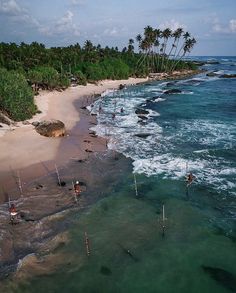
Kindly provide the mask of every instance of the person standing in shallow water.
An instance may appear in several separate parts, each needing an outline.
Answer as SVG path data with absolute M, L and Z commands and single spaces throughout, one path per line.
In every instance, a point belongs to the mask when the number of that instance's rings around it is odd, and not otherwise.
M 16 223 L 15 222 L 17 216 L 17 212 L 16 208 L 14 204 L 11 204 L 10 209 L 9 207 L 10 216 L 10 220 L 12 225 Z
M 187 186 L 190 186 L 195 178 L 196 178 L 192 173 L 191 171 L 187 176 L 186 178 L 187 184 Z
M 76 181 L 76 183 L 74 185 L 74 190 L 76 194 L 76 196 L 79 196 L 81 192 L 81 188 L 79 182 L 80 181 Z

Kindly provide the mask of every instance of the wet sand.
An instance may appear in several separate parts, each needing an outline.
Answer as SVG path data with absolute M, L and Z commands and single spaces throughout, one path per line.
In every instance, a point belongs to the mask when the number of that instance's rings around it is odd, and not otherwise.
M 90 116 L 88 112 L 82 108 L 92 103 L 95 94 L 100 94 L 108 89 L 118 88 L 121 83 L 126 85 L 144 82 L 148 79 L 138 79 L 130 78 L 129 80 L 107 81 L 103 81 L 98 85 L 90 84 L 86 86 L 81 86 L 71 87 L 62 92 L 52 91 L 54 92 L 41 92 L 39 96 L 35 97 L 38 108 L 43 112 L 28 120 L 29 124 L 25 125 L 18 123 L 18 126 L 13 128 L 5 133 L 1 132 L 0 145 L 0 203 L 6 202 L 4 191 L 14 190 L 10 197 L 14 199 L 19 198 L 19 180 L 21 181 L 22 189 L 31 181 L 35 178 L 47 175 L 48 172 L 55 171 L 55 163 L 60 167 L 67 163 L 71 158 L 76 157 L 84 158 L 89 154 L 84 150 L 88 149 L 94 151 L 103 151 L 105 148 L 105 141 L 101 138 L 90 136 L 89 129 L 96 121 L 96 117 Z M 31 124 L 34 121 L 41 121 L 45 119 L 58 119 L 64 122 L 67 130 L 67 136 L 60 138 L 49 138 L 41 136 L 36 132 Z
M 93 102 L 92 97 L 85 96 L 78 99 L 73 99 L 73 106 L 76 110 L 79 121 L 76 123 L 69 122 L 70 128 L 66 137 L 57 139 L 41 137 L 37 134 L 42 140 L 54 141 L 58 144 L 53 160 L 44 160 L 39 157 L 38 162 L 27 167 L 20 169 L 19 173 L 10 166 L 9 171 L 1 173 L 1 179 L 5 177 L 1 192 L 2 192 L 0 210 L 0 278 L 4 279 L 19 268 L 19 264 L 22 265 L 22 258 L 30 267 L 34 261 L 41 262 L 41 254 L 47 254 L 63 242 L 55 239 L 65 232 L 70 224 L 71 220 L 69 214 L 87 209 L 88 207 L 99 199 L 109 194 L 109 190 L 113 187 L 112 181 L 117 182 L 117 178 L 122 177 L 123 173 L 123 168 L 131 168 L 130 162 L 122 156 L 111 151 L 107 150 L 105 139 L 92 134 L 89 128 L 96 123 L 96 116 L 90 115 L 88 110 L 85 107 Z M 11 225 L 8 211 L 9 199 L 14 202 L 18 212 L 18 216 L 15 225 Z M 76 199 L 71 183 L 80 180 L 82 192 L 81 197 Z M 58 186 L 58 179 L 55 170 L 55 161 L 57 164 L 61 181 L 64 186 Z M 22 191 L 19 187 L 19 176 L 21 180 Z M 34 156 L 40 155 L 37 151 Z M 30 260 L 25 256 L 30 255 Z M 9 176 L 11 180 L 6 181 Z M 24 156 L 27 157 L 27 151 Z

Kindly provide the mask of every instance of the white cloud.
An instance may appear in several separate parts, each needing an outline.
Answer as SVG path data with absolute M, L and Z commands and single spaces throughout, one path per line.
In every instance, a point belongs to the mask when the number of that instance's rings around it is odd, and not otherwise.
M 17 15 L 23 11 L 24 9 L 21 8 L 18 3 L 14 0 L 0 0 L 0 12 L 4 14 L 11 15 Z
M 70 0 L 70 3 L 73 5 L 77 6 L 78 5 L 82 5 L 86 4 L 86 0 Z
M 7 17 L 13 22 L 25 23 L 31 26 L 35 26 L 38 27 L 39 25 L 38 21 L 32 17 L 28 10 L 21 6 L 20 6 L 18 2 L 14 0 L 0 0 L 0 14 L 4 15 Z
M 112 29 L 109 28 L 105 29 L 103 33 L 105 36 L 112 36 L 110 37 L 115 36 L 119 33 L 118 32 L 117 28 L 113 27 L 115 28 L 110 28 Z
M 236 19 L 232 19 L 231 21 L 230 19 L 229 26 L 230 30 L 232 33 L 236 33 Z
M 177 21 L 173 19 L 169 20 L 171 21 L 167 21 L 159 25 L 159 29 L 164 30 L 164 29 L 169 28 L 173 31 L 174 31 L 179 28 L 183 28 L 185 30 L 187 28 L 186 25 L 182 24 Z
M 48 36 L 64 34 L 68 34 L 76 36 L 79 36 L 80 34 L 79 28 L 78 27 L 73 21 L 74 14 L 69 10 L 64 14 L 64 15 L 62 18 L 48 26 L 42 26 L 39 28 L 39 32 L 43 34 Z
M 232 34 L 236 33 L 236 19 L 232 19 L 225 25 L 221 24 L 218 18 L 216 18 L 213 20 L 213 24 L 212 28 L 213 32 L 219 33 Z

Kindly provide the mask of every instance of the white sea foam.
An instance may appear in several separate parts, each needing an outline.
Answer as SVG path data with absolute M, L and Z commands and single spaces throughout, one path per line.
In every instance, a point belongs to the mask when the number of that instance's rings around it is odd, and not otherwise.
M 155 99 L 154 103 L 155 101 L 155 103 L 165 101 L 167 99 L 163 98 L 159 97 L 160 98 Z
M 104 91 L 101 95 L 101 97 L 104 97 L 113 93 L 117 91 L 117 89 L 108 89 Z
M 118 96 L 113 94 L 108 94 L 105 99 L 100 99 L 94 103 L 93 112 L 99 113 L 99 106 L 102 101 L 102 110 L 98 116 L 98 124 L 92 128 L 98 135 L 109 138 L 108 147 L 123 153 L 124 155 L 133 159 L 134 172 L 140 173 L 144 173 L 148 176 L 155 175 L 166 178 L 179 179 L 183 178 L 186 174 L 186 165 L 188 165 L 188 170 L 191 170 L 197 178 L 197 184 L 207 184 L 218 190 L 226 190 L 234 192 L 235 185 L 232 179 L 236 172 L 236 168 L 230 165 L 230 163 L 219 157 L 213 155 L 210 151 L 220 144 L 222 148 L 230 148 L 235 142 L 235 133 L 236 125 L 232 123 L 228 125 L 209 120 L 186 120 L 178 121 L 178 127 L 167 135 L 152 117 L 160 115 L 155 111 L 148 108 L 149 114 L 145 115 L 148 119 L 143 121 L 145 124 L 138 124 L 139 118 L 135 111 L 139 105 L 145 103 L 151 90 L 159 90 L 155 87 L 144 87 L 138 92 L 130 90 L 127 96 L 125 92 Z M 183 141 L 196 142 L 201 148 L 192 152 L 187 159 L 175 151 Z M 136 134 L 150 134 L 145 138 L 136 136 Z M 164 98 L 160 97 L 154 102 L 164 102 Z M 112 112 L 116 113 L 115 119 L 112 119 Z M 200 82 L 209 80 L 206 78 L 201 78 Z M 120 113 L 121 106 L 124 108 L 124 112 Z M 186 91 L 186 94 L 191 94 L 191 92 Z M 146 88 L 150 88 L 147 93 Z M 199 78 L 193 80 L 199 80 Z

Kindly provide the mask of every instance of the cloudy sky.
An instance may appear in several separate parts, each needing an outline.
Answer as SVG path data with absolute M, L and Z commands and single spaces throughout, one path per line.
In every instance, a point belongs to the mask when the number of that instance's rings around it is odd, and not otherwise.
M 174 29 L 180 26 L 186 29 L 197 39 L 198 43 L 192 53 L 194 55 L 236 55 L 236 0 L 141 0 L 24 0 L 0 0 L 0 41 L 5 42 L 24 42 L 29 43 L 33 41 L 37 41 L 43 43 L 47 46 L 62 46 L 77 43 L 83 44 L 86 39 L 90 39 L 95 44 L 118 46 L 120 49 L 126 45 L 129 38 L 134 38 L 138 33 L 142 32 L 144 27 L 148 25 L 155 27 L 163 28 L 167 26 Z

